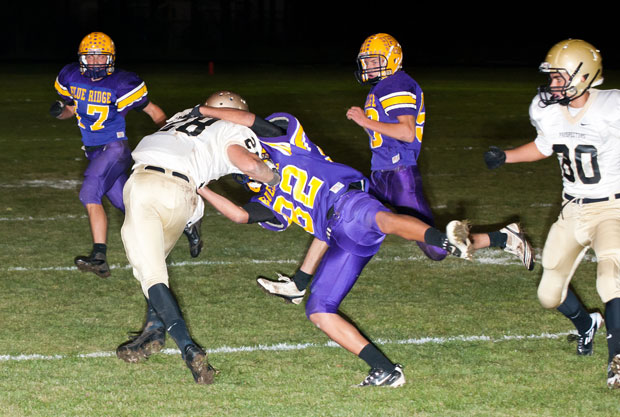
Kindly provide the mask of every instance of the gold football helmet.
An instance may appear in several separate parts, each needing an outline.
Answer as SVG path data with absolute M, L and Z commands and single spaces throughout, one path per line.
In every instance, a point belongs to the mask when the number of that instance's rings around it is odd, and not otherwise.
M 556 44 L 549 51 L 544 62 L 540 64 L 539 70 L 544 73 L 549 74 L 550 78 L 555 74 L 560 74 L 564 80 L 564 85 L 560 86 L 551 85 L 553 81 L 551 78 L 548 85 L 539 86 L 539 95 L 542 102 L 545 106 L 557 103 L 567 105 L 573 100 L 581 96 L 591 87 L 603 84 L 602 69 L 602 58 L 599 50 L 589 43 L 579 39 L 567 39 Z
M 236 109 L 247 111 L 250 109 L 247 103 L 241 96 L 235 93 L 228 91 L 220 91 L 213 94 L 206 99 L 205 105 L 213 107 L 235 108 Z
M 356 79 L 362 84 L 376 84 L 381 80 L 395 73 L 401 69 L 403 56 L 402 49 L 400 45 L 395 38 L 388 34 L 384 33 L 379 33 L 369 36 L 363 43 L 357 57 L 358 69 L 355 73 Z
M 115 56 L 115 47 L 114 43 L 110 37 L 104 33 L 100 32 L 92 32 L 84 37 L 81 42 L 78 49 L 78 55 L 81 73 L 87 77 L 96 78 L 104 77 L 110 75 L 114 72 Z M 104 63 L 88 63 L 86 57 L 89 55 L 102 55 L 106 57 Z

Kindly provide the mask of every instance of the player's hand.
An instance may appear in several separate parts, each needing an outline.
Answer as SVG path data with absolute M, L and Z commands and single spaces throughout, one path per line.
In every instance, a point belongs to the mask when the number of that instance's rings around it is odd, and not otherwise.
M 57 118 L 62 114 L 65 107 L 66 107 L 65 103 L 59 100 L 56 100 L 51 106 L 49 110 L 50 115 L 53 117 Z
M 504 151 L 497 147 L 491 146 L 489 150 L 484 153 L 484 159 L 486 164 L 489 169 L 495 169 L 501 166 L 505 163 L 506 159 L 506 155 Z
M 362 125 L 367 118 L 364 112 L 360 107 L 355 106 L 350 108 L 349 108 L 346 114 L 347 119 L 354 121 L 354 122 L 363 127 Z
M 189 114 L 190 116 L 195 117 L 204 117 L 199 110 L 201 106 L 201 104 L 198 104 L 193 108 Z

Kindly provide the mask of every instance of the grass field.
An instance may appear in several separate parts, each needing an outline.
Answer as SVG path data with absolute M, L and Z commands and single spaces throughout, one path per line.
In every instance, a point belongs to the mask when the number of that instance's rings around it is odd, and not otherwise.
M 142 325 L 144 309 L 143 295 L 128 266 L 120 238 L 121 214 L 106 203 L 109 215 L 109 260 L 114 269 L 107 281 L 75 270 L 73 257 L 90 251 L 89 223 L 77 196 L 85 163 L 75 122 L 54 120 L 46 113 L 55 96 L 52 83 L 60 67 L 52 65 L 30 69 L 4 66 L 0 80 L 0 282 L 0 416 L 620 416 L 620 393 L 606 389 L 606 347 L 604 331 L 596 336 L 594 356 L 578 358 L 566 338 L 573 326 L 557 312 L 544 311 L 535 297 L 541 266 L 528 273 L 515 258 L 497 249 L 478 252 L 473 263 L 450 258 L 438 263 L 427 260 L 413 243 L 389 236 L 342 305 L 342 311 L 392 359 L 404 365 L 408 384 L 398 389 L 362 389 L 354 387 L 369 371 L 364 362 L 334 345 L 304 317 L 303 308 L 264 295 L 255 284 L 256 276 L 294 272 L 310 239 L 299 227 L 278 234 L 252 226 L 231 224 L 209 207 L 202 228 L 206 246 L 199 258 L 191 259 L 184 237 L 169 256 L 171 283 L 194 338 L 210 352 L 210 362 L 221 372 L 212 386 L 196 386 L 170 339 L 166 351 L 140 364 L 127 364 L 115 358 L 114 348 Z M 420 165 L 428 195 L 441 228 L 453 218 L 467 218 L 487 231 L 517 219 L 522 222 L 539 257 L 548 230 L 559 211 L 561 182 L 555 157 L 529 165 L 507 166 L 493 172 L 486 170 L 481 155 L 489 146 L 512 147 L 534 138 L 527 108 L 541 80 L 535 69 L 425 68 L 410 72 L 426 90 L 427 122 Z M 364 132 L 344 117 L 349 105 L 362 105 L 367 91 L 356 83 L 349 67 L 338 68 L 244 69 L 217 67 L 214 76 L 199 66 L 129 68 L 146 79 L 151 98 L 169 114 L 197 104 L 215 90 L 230 89 L 243 95 L 259 116 L 282 110 L 298 116 L 311 139 L 335 159 L 368 173 L 370 157 Z M 595 291 L 595 263 L 590 255 L 578 269 L 572 285 L 591 310 L 604 307 Z M 127 117 L 131 147 L 153 129 L 147 116 L 133 112 Z M 213 186 L 241 202 L 248 196 L 226 177 Z M 620 86 L 620 74 L 606 73 L 606 89 Z

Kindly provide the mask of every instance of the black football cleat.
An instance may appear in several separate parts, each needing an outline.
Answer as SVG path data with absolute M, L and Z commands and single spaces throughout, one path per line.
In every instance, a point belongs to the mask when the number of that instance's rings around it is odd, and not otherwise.
M 131 363 L 136 363 L 146 359 L 153 354 L 158 352 L 164 347 L 165 341 L 165 329 L 162 327 L 151 330 L 143 331 L 138 335 L 132 336 L 130 340 L 118 346 L 116 350 L 116 354 L 119 359 Z
M 183 358 L 185 361 L 187 366 L 190 370 L 196 383 L 201 384 L 212 384 L 214 381 L 214 377 L 217 372 L 208 362 L 206 352 L 195 344 L 190 344 L 185 347 Z
M 190 250 L 190 254 L 192 258 L 198 257 L 200 253 L 203 246 L 203 242 L 201 239 L 200 232 L 201 220 L 200 220 L 191 226 L 185 228 L 184 233 L 188 239 Z
M 111 274 L 110 269 L 107 263 L 107 259 L 105 253 L 98 252 L 87 256 L 78 256 L 73 260 L 78 269 L 83 272 L 92 272 L 102 278 L 108 278 Z

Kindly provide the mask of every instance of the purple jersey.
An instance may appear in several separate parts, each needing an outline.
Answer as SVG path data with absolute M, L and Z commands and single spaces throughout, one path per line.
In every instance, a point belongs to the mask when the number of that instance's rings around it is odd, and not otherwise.
M 117 140 L 126 140 L 125 125 L 125 115 L 130 109 L 142 107 L 148 103 L 146 84 L 136 74 L 118 69 L 112 74 L 96 81 L 82 75 L 77 62 L 65 66 L 60 72 L 55 82 L 55 88 L 64 101 L 74 100 L 76 107 L 76 118 L 82 134 L 82 140 L 85 146 L 95 146 L 104 145 Z
M 399 71 L 394 74 L 382 80 L 372 87 L 367 97 L 364 109 L 366 116 L 370 119 L 386 123 L 398 123 L 397 115 L 412 115 L 415 120 L 415 140 L 411 143 L 404 142 L 371 130 L 366 129 L 370 139 L 370 146 L 372 153 L 371 170 L 390 170 L 400 166 L 407 166 L 416 165 L 418 156 L 420 152 L 425 118 L 425 108 L 423 91 L 414 79 L 403 71 Z
M 333 206 L 335 201 L 349 189 L 350 184 L 359 183 L 365 186 L 368 182 L 364 175 L 350 167 L 331 161 L 318 146 L 310 142 L 298 120 L 294 116 L 284 113 L 276 113 L 265 119 L 272 122 L 280 120 L 288 123 L 286 135 L 272 138 L 259 138 L 263 147 L 277 166 L 282 178 L 279 185 L 274 187 L 263 187 L 262 192 L 251 200 L 261 203 L 272 210 L 281 225 L 273 225 L 269 223 L 259 223 L 263 227 L 273 230 L 285 230 L 291 223 L 296 223 L 309 233 L 324 241 L 328 240 L 327 231 L 328 213 Z

